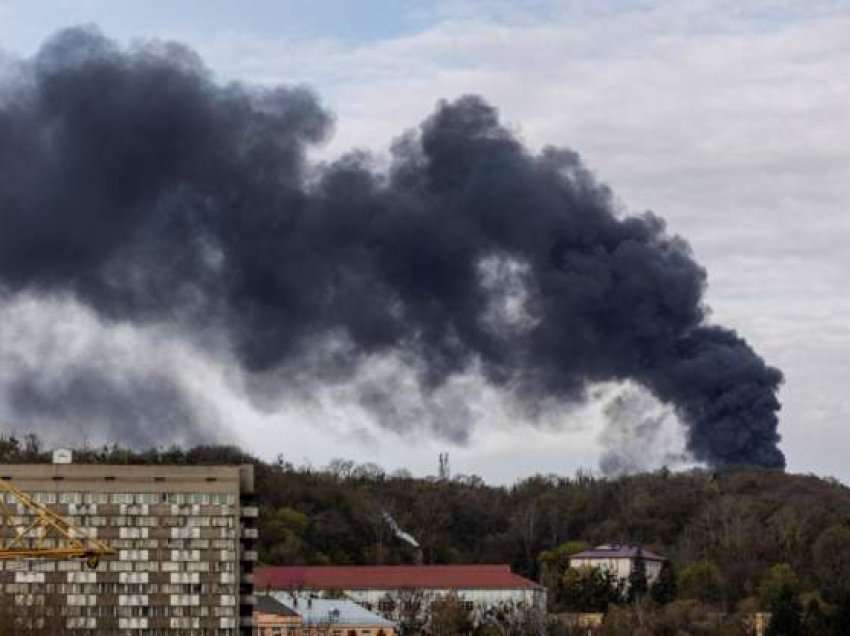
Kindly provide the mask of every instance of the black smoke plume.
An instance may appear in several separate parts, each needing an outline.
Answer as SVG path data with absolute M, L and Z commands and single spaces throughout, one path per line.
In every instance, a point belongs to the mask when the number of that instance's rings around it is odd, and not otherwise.
M 247 373 L 265 373 L 296 362 L 323 338 L 334 336 L 348 343 L 338 374 L 366 355 L 392 353 L 413 362 L 425 392 L 474 367 L 533 416 L 538 405 L 550 400 L 579 400 L 592 382 L 632 379 L 672 406 L 687 427 L 687 446 L 696 459 L 719 465 L 785 466 L 777 432 L 777 390 L 782 378 L 734 331 L 707 323 L 703 295 L 707 277 L 683 240 L 667 233 L 663 220 L 653 214 L 621 215 L 608 188 L 597 182 L 572 151 L 550 148 L 533 155 L 499 120 L 495 109 L 474 95 L 442 103 L 420 127 L 395 142 L 389 171 L 374 171 L 367 156 L 355 153 L 316 169 L 305 160 L 306 149 L 328 137 L 333 120 L 308 90 L 217 84 L 193 52 L 175 44 L 151 43 L 124 50 L 92 29 L 72 29 L 57 34 L 0 89 L 0 284 L 6 293 L 71 294 L 107 320 L 172 324 L 187 332 L 223 333 Z M 17 386 L 18 398 L 30 402 L 34 393 Z

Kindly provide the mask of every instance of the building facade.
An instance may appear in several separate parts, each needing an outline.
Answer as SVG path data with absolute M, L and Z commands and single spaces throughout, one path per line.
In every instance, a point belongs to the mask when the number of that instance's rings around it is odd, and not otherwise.
M 254 621 L 253 632 L 254 636 L 301 636 L 303 620 L 295 611 L 268 595 L 260 594 L 257 598 L 257 602 L 254 609 Z
M 398 632 L 396 624 L 350 600 L 344 599 L 322 599 L 306 598 L 298 600 L 285 593 L 276 593 L 272 595 L 258 595 L 258 610 L 255 614 L 255 633 L 259 636 L 396 636 Z M 287 621 L 285 627 L 283 621 Z
M 162 466 L 48 464 L 42 465 L 0 465 L 0 476 L 88 534 L 107 543 L 117 554 L 102 558 L 94 571 L 79 560 L 17 560 L 0 562 L 0 603 L 12 603 L 20 610 L 17 615 L 58 617 L 63 632 L 104 635 L 185 636 L 231 636 L 250 634 L 253 620 L 253 581 L 257 509 L 253 504 L 253 468 L 249 466 Z M 2 494 L 7 507 L 18 514 L 13 527 L 0 528 L 5 539 L 32 522 L 25 508 L 10 494 Z M 52 546 L 48 538 L 48 547 L 63 547 L 58 538 Z
M 261 567 L 256 570 L 256 585 L 258 592 L 284 592 L 292 598 L 303 598 L 330 593 L 341 594 L 369 610 L 373 610 L 393 620 L 398 620 L 405 604 L 418 603 L 425 608 L 433 601 L 452 594 L 469 610 L 474 613 L 498 607 L 524 607 L 546 611 L 546 592 L 543 586 L 513 573 L 508 565 L 440 565 L 435 566 L 307 566 Z
M 640 557 L 645 563 L 647 583 L 651 584 L 657 579 L 661 571 L 665 558 L 641 547 L 636 545 L 604 544 L 571 556 L 569 560 L 571 568 L 580 568 L 584 567 L 597 568 L 612 573 L 620 580 L 627 581 L 634 568 L 635 561 Z

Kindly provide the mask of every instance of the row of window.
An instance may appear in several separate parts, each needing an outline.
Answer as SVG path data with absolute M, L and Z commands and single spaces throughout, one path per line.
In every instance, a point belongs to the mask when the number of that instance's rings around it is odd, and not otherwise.
M 74 595 L 78 594 L 119 595 L 182 594 L 223 595 L 231 595 L 235 593 L 235 585 L 212 582 L 211 583 L 173 584 L 130 584 L 108 583 L 68 584 L 45 584 L 38 587 L 39 592 L 44 592 L 33 596 L 42 597 L 54 594 Z M 2 586 L 7 594 L 30 594 L 32 590 L 29 583 L 11 583 Z
M 143 617 L 162 618 L 181 618 L 185 617 L 202 618 L 227 618 L 236 616 L 235 603 L 223 605 L 192 605 L 188 604 L 180 605 L 136 605 L 132 606 L 110 605 L 94 603 L 90 604 L 81 602 L 51 605 L 51 601 L 40 595 L 27 595 L 21 594 L 15 596 L 15 603 L 17 607 L 39 607 L 39 611 L 50 617 L 54 615 L 70 617 L 105 618 L 139 618 Z
M 36 492 L 28 493 L 37 503 L 46 504 L 157 504 L 163 503 L 181 505 L 191 504 L 206 505 L 227 505 L 234 506 L 237 501 L 237 495 L 229 493 L 176 493 L 154 492 L 128 493 L 78 492 Z M 18 503 L 17 497 L 10 493 L 5 493 L 5 503 L 13 505 Z
M 135 527 L 140 528 L 165 527 L 210 528 L 234 528 L 236 523 L 234 516 L 208 516 L 204 515 L 192 516 L 159 517 L 155 516 L 133 516 L 116 515 L 114 516 L 86 516 L 78 518 L 70 517 L 78 527 L 85 528 L 111 527 L 126 528 Z M 19 527 L 27 527 L 36 519 L 30 515 L 9 516 L 10 524 Z

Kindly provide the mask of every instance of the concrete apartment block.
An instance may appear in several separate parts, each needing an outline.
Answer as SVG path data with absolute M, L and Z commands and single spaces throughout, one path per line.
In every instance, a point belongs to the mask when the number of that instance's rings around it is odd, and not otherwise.
M 253 466 L 158 466 L 60 464 L 0 465 L 0 477 L 111 546 L 117 555 L 104 558 L 93 572 L 81 561 L 24 560 L 0 562 L 0 602 L 29 605 L 52 614 L 57 608 L 69 633 L 92 635 L 133 634 L 148 636 L 239 636 L 251 634 L 254 597 L 253 592 L 257 509 L 254 504 Z M 27 528 L 31 520 L 23 506 L 17 505 L 15 524 Z M 13 511 L 17 503 L 13 495 L 0 493 Z M 15 528 L 1 526 L 2 537 L 11 537 Z

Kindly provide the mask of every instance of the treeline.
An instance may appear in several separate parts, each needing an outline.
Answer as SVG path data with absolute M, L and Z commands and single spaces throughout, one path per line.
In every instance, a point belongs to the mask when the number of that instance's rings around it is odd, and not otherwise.
M 567 570 L 568 555 L 584 546 L 605 543 L 637 543 L 668 557 L 673 567 L 674 600 L 688 599 L 727 613 L 741 608 L 766 609 L 780 593 L 765 593 L 766 586 L 790 592 L 801 616 L 820 611 L 836 620 L 850 602 L 850 490 L 834 479 L 756 470 L 657 472 L 609 480 L 581 472 L 574 476 L 536 475 L 508 487 L 489 486 L 476 476 L 416 479 L 404 470 L 389 474 L 376 465 L 337 460 L 322 469 L 294 465 L 281 458 L 268 464 L 232 447 L 209 446 L 183 450 L 177 448 L 136 452 L 114 447 L 76 450 L 77 462 L 202 464 L 252 463 L 255 467 L 260 523 L 260 559 L 267 564 L 328 564 L 465 563 L 508 563 L 519 573 L 548 585 L 552 611 L 596 609 L 612 601 Z M 50 461 L 36 438 L 0 440 L 0 462 Z M 384 517 L 385 511 L 421 544 L 421 552 L 395 537 Z

